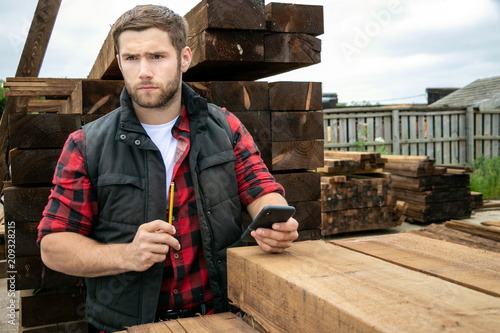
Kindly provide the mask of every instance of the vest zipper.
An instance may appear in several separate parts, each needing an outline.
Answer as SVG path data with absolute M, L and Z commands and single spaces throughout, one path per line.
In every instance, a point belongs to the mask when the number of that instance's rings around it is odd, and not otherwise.
M 217 272 L 218 278 L 218 284 L 222 294 L 223 298 L 223 311 L 227 311 L 226 303 L 227 297 L 226 292 L 224 289 L 224 285 L 219 281 L 223 280 L 222 278 L 222 274 L 215 259 L 215 253 L 212 253 L 212 262 Z M 211 225 L 207 219 L 207 225 L 210 233 L 211 239 L 211 243 L 212 251 L 214 251 L 215 247 L 214 234 Z M 211 214 L 210 210 L 209 209 L 207 212 L 207 217 L 208 219 Z

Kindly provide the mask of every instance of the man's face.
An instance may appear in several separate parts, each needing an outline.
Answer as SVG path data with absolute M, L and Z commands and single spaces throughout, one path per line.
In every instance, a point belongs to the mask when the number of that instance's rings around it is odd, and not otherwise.
M 150 28 L 142 31 L 126 30 L 119 37 L 119 51 L 118 58 L 127 90 L 133 101 L 139 106 L 145 108 L 161 108 L 167 106 L 170 100 L 180 91 L 181 81 L 181 71 L 184 72 L 188 69 L 190 63 L 186 64 L 183 55 L 186 49 L 182 50 L 180 60 L 167 32 L 156 28 Z

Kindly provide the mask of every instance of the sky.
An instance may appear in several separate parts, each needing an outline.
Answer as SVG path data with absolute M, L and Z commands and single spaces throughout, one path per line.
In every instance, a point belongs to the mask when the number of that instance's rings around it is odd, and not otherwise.
M 269 82 L 284 81 L 307 81 L 322 82 L 323 93 L 337 93 L 340 103 L 349 103 L 367 101 L 374 104 L 426 103 L 426 88 L 460 88 L 478 79 L 500 75 L 500 0 L 302 0 L 278 1 L 279 2 L 324 6 L 324 34 L 317 37 L 322 41 L 321 63 L 279 75 L 262 79 Z M 153 3 L 167 6 L 183 16 L 197 4 L 199 0 L 156 0 L 152 1 L 124 0 L 63 0 L 60 8 L 39 77 L 70 78 L 86 78 L 114 21 L 125 11 L 139 4 Z M 14 77 L 38 0 L 7 1 L 0 0 L 0 79 Z

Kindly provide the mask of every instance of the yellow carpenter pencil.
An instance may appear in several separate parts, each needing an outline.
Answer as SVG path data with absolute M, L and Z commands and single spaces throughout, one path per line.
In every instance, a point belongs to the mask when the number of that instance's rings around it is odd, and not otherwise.
M 171 182 L 170 187 L 170 197 L 169 212 L 168 223 L 171 224 L 172 224 L 173 205 L 174 193 L 174 182 Z

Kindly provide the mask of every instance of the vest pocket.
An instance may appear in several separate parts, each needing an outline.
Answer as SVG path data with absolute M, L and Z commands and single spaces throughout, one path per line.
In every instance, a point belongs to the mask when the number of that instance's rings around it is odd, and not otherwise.
M 99 218 L 111 222 L 115 222 L 140 225 L 143 221 L 144 215 L 145 185 L 145 178 L 138 177 L 124 174 L 113 174 L 109 173 L 98 176 L 97 183 L 97 188 L 99 207 Z
M 238 189 L 235 170 L 236 157 L 233 150 L 228 150 L 207 157 L 199 161 L 198 165 L 199 173 L 199 183 L 203 191 L 206 208 L 210 209 L 231 197 L 238 194 Z

